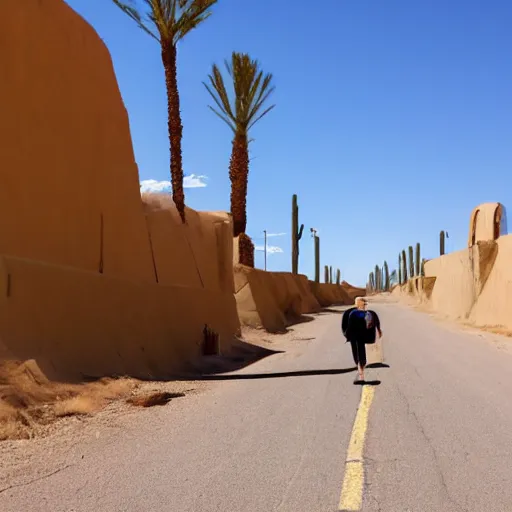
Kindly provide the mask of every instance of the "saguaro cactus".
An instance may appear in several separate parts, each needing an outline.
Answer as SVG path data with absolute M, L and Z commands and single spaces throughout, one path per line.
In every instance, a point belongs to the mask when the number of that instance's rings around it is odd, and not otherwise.
M 372 293 L 374 290 L 374 277 L 373 272 L 370 272 L 369 275 L 367 288 L 369 293 Z
M 413 247 L 411 246 L 408 247 L 409 257 L 409 274 L 411 278 L 414 277 L 414 256 Z
M 407 263 L 406 254 L 405 250 L 402 250 L 402 272 L 403 284 L 406 284 L 408 280 Z
M 329 283 L 332 284 L 333 284 L 333 269 L 331 265 L 329 268 Z
M 336 272 L 336 284 L 339 285 L 340 285 L 341 281 L 341 275 L 339 267 Z
M 297 202 L 297 195 L 293 193 L 292 200 L 292 274 L 298 274 L 299 250 L 299 242 L 302 237 L 304 226 L 304 224 L 301 224 L 299 229 L 298 222 L 298 212 L 299 208 Z
M 380 269 L 377 264 L 375 267 L 375 272 L 376 290 L 377 292 L 380 291 Z
M 443 230 L 441 231 L 440 232 L 440 254 L 441 256 L 445 254 L 445 231 Z
M 384 289 L 385 291 L 389 291 L 390 287 L 390 281 L 389 268 L 386 260 L 384 263 Z
M 324 267 L 324 281 L 325 283 L 329 283 L 329 268 L 326 264 Z
M 416 276 L 420 276 L 421 268 L 420 246 L 420 243 L 417 243 L 416 245 L 415 264 L 415 272 Z
M 400 285 L 404 284 L 402 282 L 402 262 L 401 255 L 399 252 L 398 263 L 398 284 Z
M 425 275 L 425 258 L 423 258 L 421 262 L 421 265 L 420 274 L 423 278 Z
M 314 234 L 315 255 L 315 282 L 318 283 L 320 282 L 320 240 L 318 236 Z

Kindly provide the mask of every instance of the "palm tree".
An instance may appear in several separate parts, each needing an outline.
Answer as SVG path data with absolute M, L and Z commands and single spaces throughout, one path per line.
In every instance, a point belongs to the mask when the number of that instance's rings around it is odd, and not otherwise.
M 162 62 L 164 66 L 168 106 L 168 125 L 170 145 L 170 166 L 173 200 L 183 222 L 185 222 L 182 155 L 181 146 L 183 129 L 181 120 L 179 94 L 177 82 L 177 43 L 211 15 L 211 8 L 218 0 L 140 0 L 146 6 L 144 15 L 134 5 L 134 0 L 111 0 L 145 32 L 160 43 Z
M 273 109 L 275 105 L 264 108 L 265 103 L 275 89 L 272 83 L 272 74 L 264 74 L 257 60 L 252 60 L 248 54 L 233 52 L 230 64 L 226 59 L 225 64 L 227 72 L 233 84 L 233 95 L 228 94 L 223 77 L 218 67 L 214 63 L 209 79 L 209 84 L 203 82 L 217 107 L 208 106 L 211 110 L 225 122 L 233 130 L 232 152 L 230 161 L 231 199 L 231 211 L 233 219 L 235 237 L 245 233 L 247 221 L 246 206 L 249 166 L 249 131 L 258 121 Z

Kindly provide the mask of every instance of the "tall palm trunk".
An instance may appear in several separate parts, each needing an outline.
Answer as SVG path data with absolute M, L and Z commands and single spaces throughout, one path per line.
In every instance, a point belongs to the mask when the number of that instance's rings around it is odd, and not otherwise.
M 183 129 L 181 120 L 179 94 L 178 90 L 176 61 L 177 53 L 175 45 L 166 43 L 162 45 L 162 61 L 164 65 L 168 104 L 168 125 L 170 145 L 170 168 L 173 200 L 183 223 L 185 222 L 185 211 L 183 181 L 182 153 L 181 149 L 182 133 Z
M 236 133 L 232 143 L 232 151 L 230 163 L 231 197 L 231 211 L 233 218 L 234 238 L 245 232 L 247 222 L 246 203 L 248 180 L 249 166 L 248 143 L 247 134 L 243 133 L 242 134 Z

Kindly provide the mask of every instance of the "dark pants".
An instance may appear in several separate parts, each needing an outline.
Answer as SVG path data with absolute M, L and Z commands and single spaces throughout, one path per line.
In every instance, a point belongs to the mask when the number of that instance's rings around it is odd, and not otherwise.
M 363 341 L 355 341 L 351 340 L 350 342 L 352 350 L 353 358 L 356 365 L 360 365 L 363 369 L 366 366 L 367 362 L 365 342 Z

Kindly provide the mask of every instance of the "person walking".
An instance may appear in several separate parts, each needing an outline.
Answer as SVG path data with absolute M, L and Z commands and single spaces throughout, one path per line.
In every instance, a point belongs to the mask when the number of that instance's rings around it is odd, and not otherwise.
M 367 363 L 366 350 L 366 344 L 374 344 L 377 338 L 377 333 L 382 338 L 382 333 L 380 325 L 380 320 L 377 314 L 373 311 L 367 309 L 367 301 L 362 297 L 355 298 L 355 306 L 346 311 L 347 316 L 342 319 L 342 327 L 344 334 L 351 345 L 353 358 L 358 370 L 358 375 L 353 383 L 365 381 L 364 371 Z

